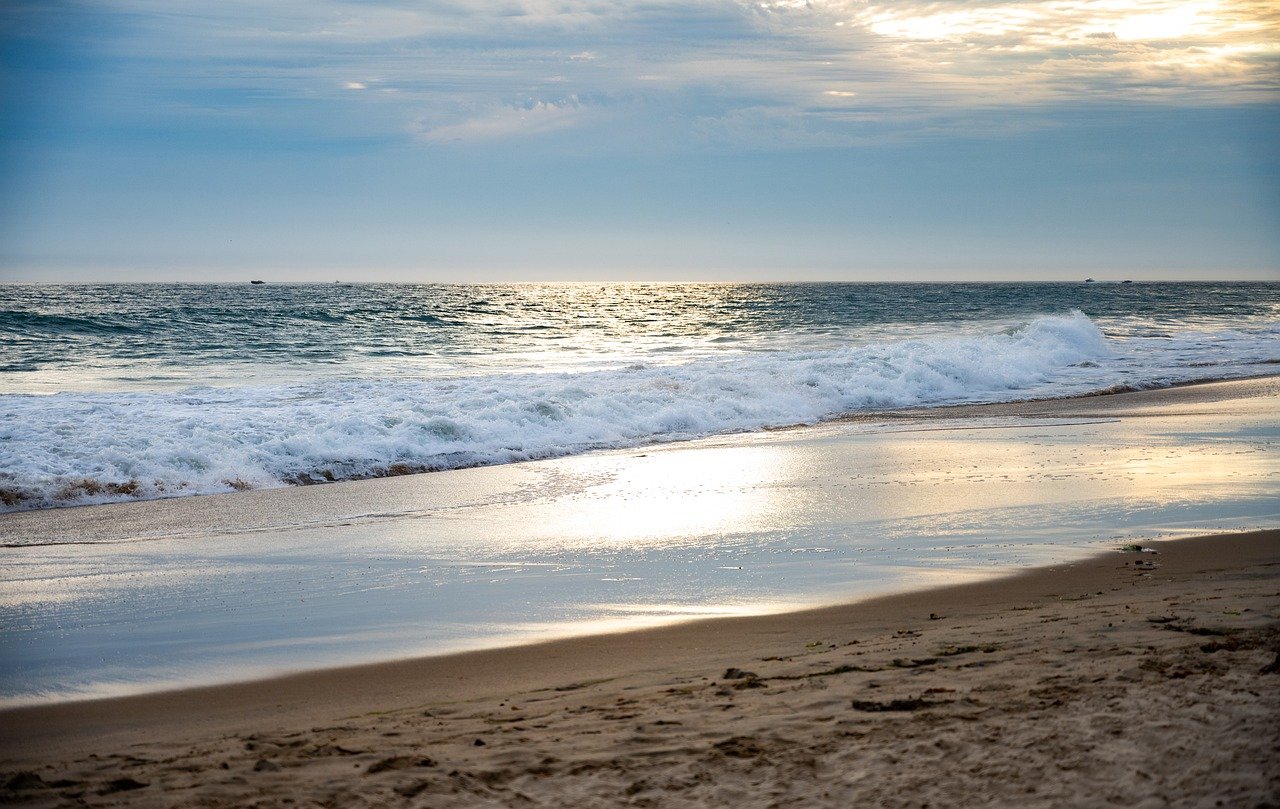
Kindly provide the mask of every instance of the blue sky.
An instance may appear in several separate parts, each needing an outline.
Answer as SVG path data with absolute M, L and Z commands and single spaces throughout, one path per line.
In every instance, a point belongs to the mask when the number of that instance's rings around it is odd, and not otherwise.
M 1280 10 L 1273 3 L 1208 0 L 846 0 L 791 2 L 542 0 L 430 3 L 291 0 L 205 4 L 136 0 L 16 2 L 0 10 L 0 278 L 12 280 L 359 280 L 815 279 L 1280 278 Z

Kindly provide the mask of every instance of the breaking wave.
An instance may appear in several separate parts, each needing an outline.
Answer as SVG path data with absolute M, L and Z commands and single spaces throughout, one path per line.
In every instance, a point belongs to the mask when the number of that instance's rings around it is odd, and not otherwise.
M 0 511 L 209 493 L 502 463 L 817 421 L 861 410 L 1072 395 L 1106 388 L 1118 382 L 1106 363 L 1114 354 L 1112 343 L 1083 313 L 1066 315 L 1038 317 L 1018 327 L 976 335 L 890 341 L 819 350 L 767 352 L 699 359 L 676 365 L 637 365 L 572 373 L 507 373 L 432 380 L 347 379 L 274 386 L 0 397 Z

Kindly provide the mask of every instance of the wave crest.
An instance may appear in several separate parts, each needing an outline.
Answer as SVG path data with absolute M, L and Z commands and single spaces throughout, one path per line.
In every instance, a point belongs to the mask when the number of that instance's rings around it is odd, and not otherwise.
M 0 400 L 0 510 L 153 498 L 368 477 L 526 460 L 722 433 L 814 422 L 858 410 L 1004 400 L 1085 392 L 1115 383 L 1098 364 L 1113 354 L 1107 338 L 1087 316 L 1077 312 L 1063 316 L 1040 316 L 1018 327 L 988 334 L 851 345 L 829 350 L 743 354 L 676 365 L 636 365 L 575 374 L 520 373 L 439 380 L 343 380 L 304 385 L 226 389 L 198 388 L 175 393 L 143 392 L 9 396 Z

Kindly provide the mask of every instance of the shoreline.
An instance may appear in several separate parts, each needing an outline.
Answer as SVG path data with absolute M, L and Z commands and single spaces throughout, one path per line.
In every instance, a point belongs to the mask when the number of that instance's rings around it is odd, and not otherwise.
M 1280 373 L 1232 379 L 1189 382 L 1159 388 L 1018 401 L 903 408 L 837 416 L 825 421 L 706 436 L 684 440 L 596 450 L 566 456 L 375 477 L 237 491 L 90 504 L 81 504 L 0 512 L 0 528 L 12 536 L 95 530 L 102 519 L 136 525 L 151 520 L 148 510 L 162 513 L 156 522 L 169 522 L 190 530 L 191 520 L 216 510 L 205 504 L 222 506 L 220 513 L 236 515 L 253 510 L 252 501 L 278 499 L 287 507 L 291 499 L 299 505 L 286 511 L 326 512 L 324 500 L 348 497 L 358 502 L 361 489 L 381 485 L 411 485 L 415 481 L 481 473 L 487 470 L 509 470 L 568 459 L 684 447 L 762 435 L 817 431 L 845 425 L 879 421 L 889 423 L 990 417 L 1005 418 L 1099 417 L 1136 416 L 1135 410 L 1152 406 L 1169 408 L 1267 396 L 1280 398 Z M 0 549 L 30 547 L 45 544 L 74 544 L 10 540 L 0 544 Z M 187 531 L 175 529 L 170 532 L 147 533 L 148 537 L 162 538 L 181 535 Z M 278 520 L 246 527 L 251 530 L 290 524 Z M 227 520 L 219 520 L 194 530 L 212 530 Z M 89 544 L 103 539 L 89 539 Z
M 0 521 L 13 546 L 2 552 L 8 630 L 0 633 L 7 709 L 239 682 L 303 671 L 531 644 L 550 638 L 677 623 L 714 615 L 777 614 L 1080 558 L 1108 544 L 1277 526 L 1274 405 L 1280 398 L 1280 377 L 1050 403 L 1017 407 L 976 406 L 943 418 L 909 418 L 709 439 L 648 449 L 326 486 L 23 513 Z
M 404 471 L 397 471 L 398 464 L 388 467 L 383 474 L 372 474 L 328 480 L 311 478 L 274 487 L 90 503 L 73 503 L 0 511 L 0 522 L 18 515 L 45 514 L 63 511 L 223 497 L 233 498 L 255 493 L 290 491 L 472 470 L 499 468 L 610 452 L 628 452 L 767 433 L 800 431 L 844 424 L 888 421 L 964 418 L 984 415 L 1038 417 L 1065 415 L 1081 408 L 1084 402 L 1109 399 L 1109 406 L 1133 406 L 1153 397 L 1165 399 L 1161 404 L 1195 401 L 1201 403 L 1231 398 L 1245 391 L 1244 396 L 1280 395 L 1280 371 L 1239 377 L 1194 379 L 1148 388 L 1121 387 L 1059 397 L 1022 399 L 1000 402 L 959 403 L 904 407 L 833 415 L 814 422 L 804 422 L 667 440 L 658 439 L 619 447 L 600 447 L 577 452 L 503 463 L 481 463 L 436 469 L 405 467 Z M 0 543 L 0 548 L 20 546 L 12 543 Z M 1196 391 L 1189 394 L 1177 394 L 1181 391 Z
M 615 634 L 569 638 L 523 646 L 309 672 L 267 680 L 93 701 L 17 708 L 0 712 L 0 751 L 6 779 L 19 770 L 36 772 L 45 784 L 67 780 L 72 786 L 9 791 L 37 801 L 98 789 L 98 782 L 126 777 L 148 785 L 114 796 L 143 800 L 199 777 L 228 776 L 219 789 L 246 800 L 296 789 L 333 790 L 320 777 L 340 761 L 354 790 L 379 787 L 404 787 L 410 773 L 418 795 L 462 785 L 461 797 L 481 798 L 505 783 L 528 794 L 540 783 L 572 801 L 572 787 L 618 781 L 620 790 L 659 773 L 646 769 L 656 761 L 706 758 L 759 766 L 769 749 L 788 757 L 776 739 L 791 733 L 790 745 L 818 756 L 894 743 L 877 728 L 951 715 L 960 730 L 993 720 L 1003 711 L 981 696 L 999 670 L 1016 668 L 1010 655 L 1070 639 L 1069 648 L 1105 650 L 1081 656 L 1052 650 L 1032 666 L 1029 710 L 1051 717 L 1074 710 L 1090 691 L 1112 689 L 1146 700 L 1176 686 L 1211 704 L 1233 676 L 1229 708 L 1267 719 L 1280 704 L 1280 676 L 1257 674 L 1280 653 L 1280 604 L 1275 583 L 1280 564 L 1280 529 L 1153 543 L 1158 555 L 1106 552 L 1082 561 L 1023 571 L 1009 576 L 789 613 L 713 619 Z M 1276 730 L 1265 724 L 1253 740 L 1235 737 L 1233 775 L 1253 797 L 1275 796 L 1280 777 L 1274 759 L 1251 759 Z M 796 716 L 766 732 L 735 707 L 750 702 L 764 712 L 776 700 L 800 703 Z M 569 771 L 562 746 L 602 742 L 589 758 L 602 763 L 591 779 Z M 573 709 L 583 701 L 603 726 L 629 728 L 623 736 L 601 735 L 596 725 L 577 726 Z M 847 717 L 852 697 L 860 730 L 853 737 L 828 734 Z M 836 781 L 788 770 L 776 776 L 824 785 L 834 801 Z M 698 723 L 673 719 L 660 729 L 642 726 L 666 715 L 697 713 Z M 794 734 L 803 725 L 831 748 L 816 753 L 811 738 Z M 345 752 L 301 756 L 312 742 Z M 1160 770 L 1159 756 L 1143 754 L 1147 770 Z M 653 744 L 668 753 L 639 753 L 627 749 Z M 265 743 L 265 739 L 308 739 L 307 744 Z M 533 702 L 561 706 L 555 711 L 532 710 Z M 839 701 L 826 690 L 850 690 Z
M 1091 404 L 1122 409 L 1161 405 L 1206 404 L 1243 396 L 1247 397 L 1273 395 L 1280 392 L 1280 371 L 1233 378 L 1208 378 L 1176 382 L 1157 387 L 1112 389 L 1061 397 L 1016 400 L 1005 402 L 977 403 L 902 408 L 868 415 L 886 418 L 916 418 L 923 419 L 977 416 L 986 411 L 1002 416 L 1047 417 L 1072 414 Z M 835 419 L 862 420 L 856 414 Z

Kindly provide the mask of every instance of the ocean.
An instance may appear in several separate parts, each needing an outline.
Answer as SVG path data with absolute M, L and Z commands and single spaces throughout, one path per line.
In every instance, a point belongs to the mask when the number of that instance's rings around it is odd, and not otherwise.
M 1273 373 L 1280 362 L 1280 283 L 826 284 L 222 284 L 0 285 L 0 510 L 9 511 L 236 491 L 505 463 L 819 422 L 869 410 L 1062 397 Z
M 0 501 L 0 706 L 121 694 L 721 616 L 783 611 L 998 575 L 1026 566 L 1065 562 L 1151 539 L 1272 527 L 1280 517 L 1280 449 L 1273 379 L 1167 392 L 1154 407 L 1106 397 L 1010 410 L 945 411 L 944 405 L 1052 398 L 1271 374 L 1280 369 L 1280 284 L 301 285 L 0 286 Z M 885 409 L 923 407 L 925 417 L 886 414 Z

